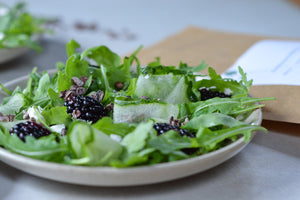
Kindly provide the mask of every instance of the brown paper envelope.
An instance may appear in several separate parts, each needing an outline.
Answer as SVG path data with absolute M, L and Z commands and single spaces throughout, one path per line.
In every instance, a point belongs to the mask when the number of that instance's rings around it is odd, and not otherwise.
M 291 2 L 297 5 L 298 6 L 300 6 L 300 0 L 288 0 Z
M 155 60 L 155 57 L 160 57 L 163 65 L 178 65 L 180 61 L 187 63 L 192 66 L 199 65 L 203 60 L 212 67 L 215 68 L 218 73 L 222 73 L 227 69 L 251 46 L 256 42 L 263 39 L 275 39 L 275 38 L 260 36 L 226 33 L 189 27 L 183 31 L 166 39 L 151 47 L 145 49 L 140 52 L 138 56 L 142 65 Z M 250 93 L 255 97 L 275 97 L 277 100 L 262 102 L 267 106 L 263 109 L 264 119 L 294 123 L 300 123 L 300 110 L 299 106 L 300 98 L 300 86 L 278 85 L 266 85 L 262 86 L 253 86 Z

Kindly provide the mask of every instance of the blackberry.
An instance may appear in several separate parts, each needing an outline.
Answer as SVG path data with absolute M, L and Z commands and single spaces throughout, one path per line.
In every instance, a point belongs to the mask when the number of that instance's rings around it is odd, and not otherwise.
M 64 104 L 67 108 L 67 113 L 72 114 L 72 117 L 76 119 L 80 119 L 86 121 L 88 121 L 94 123 L 96 122 L 103 117 L 107 115 L 107 112 L 103 105 L 95 99 L 89 96 L 84 96 L 86 97 L 80 96 L 72 96 L 72 95 L 68 97 L 67 98 Z
M 180 127 L 166 123 L 157 123 L 153 125 L 153 127 L 157 132 L 158 135 L 160 135 L 170 130 L 173 130 L 179 133 L 180 136 L 184 136 L 185 135 L 189 137 L 195 137 L 195 135 L 194 134 L 189 132 L 188 130 L 184 129 L 180 129 Z
M 41 125 L 35 122 L 29 121 L 28 121 L 26 122 L 19 123 L 12 127 L 10 131 L 9 131 L 11 135 L 16 134 L 24 143 L 25 141 L 25 137 L 28 135 L 35 137 L 37 139 L 43 136 L 46 136 L 52 133 L 47 129 Z
M 226 98 L 230 98 L 231 96 L 219 91 L 212 91 L 206 88 L 203 88 L 199 89 L 201 96 L 201 101 L 204 101 L 215 97 Z
M 153 128 L 157 131 L 157 135 L 160 135 L 170 130 L 174 130 L 174 131 L 178 132 L 179 135 L 183 137 L 185 135 L 192 138 L 195 137 L 195 133 L 192 133 L 190 132 L 186 129 L 181 129 L 180 127 L 166 123 L 157 123 L 153 125 Z M 194 153 L 199 149 L 197 148 L 184 148 L 180 150 L 186 154 L 190 155 Z

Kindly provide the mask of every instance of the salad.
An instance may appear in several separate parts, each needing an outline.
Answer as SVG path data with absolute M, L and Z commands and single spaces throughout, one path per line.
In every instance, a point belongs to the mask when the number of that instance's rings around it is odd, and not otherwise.
M 32 72 L 25 88 L 16 87 L 12 92 L 0 84 L 3 90 L 7 95 L 0 106 L 0 145 L 9 151 L 29 157 L 46 161 L 72 165 L 126 167 L 155 164 L 180 160 L 203 155 L 221 148 L 244 136 L 245 143 L 250 140 L 252 132 L 258 130 L 267 131 L 262 127 L 246 120 L 252 112 L 262 107 L 258 102 L 273 99 L 271 98 L 253 98 L 248 95 L 252 80 L 247 80 L 246 74 L 240 67 L 241 81 L 224 79 L 212 68 L 203 62 L 198 66 L 192 67 L 182 62 L 177 66 L 162 66 L 159 58 L 145 66 L 141 66 L 137 56 L 140 47 L 128 57 L 122 58 L 105 46 L 97 46 L 80 52 L 76 51 L 81 45 L 72 39 L 66 46 L 68 58 L 65 63 L 57 62 L 57 72 L 50 74 L 48 72 L 38 73 L 35 67 Z M 208 67 L 208 75 L 202 75 L 198 73 Z
M 46 19 L 38 18 L 33 16 L 25 10 L 25 3 L 18 3 L 10 8 L 3 4 L 0 4 L 0 48 L 9 48 L 26 47 L 31 48 L 37 51 L 41 51 L 41 48 L 36 40 L 37 35 L 44 33 L 47 31 L 44 26 L 47 20 Z

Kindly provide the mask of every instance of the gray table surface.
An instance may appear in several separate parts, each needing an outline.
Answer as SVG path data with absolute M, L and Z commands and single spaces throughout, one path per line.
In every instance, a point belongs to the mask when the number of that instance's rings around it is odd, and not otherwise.
M 219 0 L 161 1 L 157 0 L 147 1 L 132 0 L 128 1 L 115 0 L 111 1 L 64 1 L 56 0 L 48 1 L 28 0 L 28 9 L 37 15 L 59 17 L 61 22 L 55 35 L 45 37 L 41 42 L 44 51 L 39 54 L 31 51 L 17 59 L 0 65 L 0 82 L 4 83 L 15 78 L 28 74 L 35 65 L 40 71 L 54 68 L 56 61 L 65 61 L 66 57 L 65 48 L 65 43 L 73 38 L 82 44 L 83 48 L 105 44 L 116 52 L 122 55 L 135 49 L 141 44 L 147 47 L 191 25 L 216 30 L 265 35 L 273 36 L 300 37 L 300 9 L 289 1 L 279 0 L 231 0 L 225 1 Z M 282 131 L 273 130 L 268 133 L 258 132 L 251 143 L 240 153 L 226 162 L 205 172 L 181 179 L 169 182 L 150 185 L 130 187 L 91 187 L 60 183 L 32 176 L 15 169 L 1 162 L 0 167 L 0 199 L 6 200 L 25 199 L 75 199 L 181 199 L 253 199 L 257 200 L 264 199 L 278 200 L 283 199 L 295 200 L 300 198 L 300 134 L 289 135 Z M 80 23 L 96 25 L 97 30 L 78 30 L 74 25 Z M 10 5 L 17 1 L 9 1 Z

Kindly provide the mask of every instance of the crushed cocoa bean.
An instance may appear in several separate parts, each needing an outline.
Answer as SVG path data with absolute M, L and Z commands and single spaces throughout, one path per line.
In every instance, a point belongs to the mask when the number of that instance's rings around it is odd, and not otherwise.
M 61 98 L 65 97 L 67 90 L 63 90 L 65 91 L 61 91 L 59 94 L 60 99 Z
M 87 90 L 83 87 L 77 87 L 73 95 L 77 95 L 75 96 L 79 95 L 83 95 L 86 91 Z
M 109 111 L 113 110 L 113 108 L 114 104 L 112 102 L 108 104 L 105 108 L 105 110 L 109 112 Z
M 179 119 L 175 119 L 173 118 L 175 117 L 171 116 L 169 123 L 174 126 L 180 126 L 180 120 Z
M 69 90 L 72 91 L 76 91 L 76 90 L 78 86 L 74 85 L 70 86 Z
M 81 87 L 84 85 L 84 80 L 83 82 L 80 78 L 76 77 L 72 77 L 72 81 L 74 85 Z
M 3 122 L 10 122 L 14 121 L 15 115 L 9 115 L 11 114 L 5 115 L 2 113 L 0 113 L 0 121 Z
M 181 123 L 181 127 L 182 126 L 188 123 L 189 122 L 189 118 L 186 117 L 183 123 Z
M 72 95 L 76 96 L 81 95 L 83 95 L 86 91 L 87 90 L 83 87 L 85 83 L 88 79 L 88 77 L 84 76 L 80 77 L 82 78 L 74 77 L 72 77 L 72 81 L 73 85 L 71 86 L 70 86 L 69 90 L 62 91 L 59 93 L 59 97 L 64 98 L 65 102 L 69 96 Z
M 124 86 L 124 84 L 120 82 L 116 82 L 115 85 L 118 89 L 122 89 Z
M 72 117 L 75 119 L 77 119 L 81 114 L 82 113 L 78 110 L 74 110 L 72 113 Z
M 142 99 L 149 100 L 150 98 L 146 96 L 141 96 L 138 98 Z
M 15 115 L 7 115 L 9 120 L 9 122 L 10 122 L 14 121 Z
M 66 101 L 68 97 L 72 95 L 72 91 L 68 90 L 69 91 L 66 91 L 64 98 L 65 102 Z
M 35 122 L 36 122 L 36 119 L 32 117 L 31 116 L 30 121 Z
M 96 91 L 98 92 L 94 92 L 90 94 L 90 96 L 100 102 L 101 102 L 104 96 L 104 92 L 100 90 Z
M 23 112 L 23 119 L 25 120 L 29 120 L 29 113 L 25 110 L 21 111 Z
M 85 76 L 83 76 L 79 79 L 85 83 L 89 78 Z

